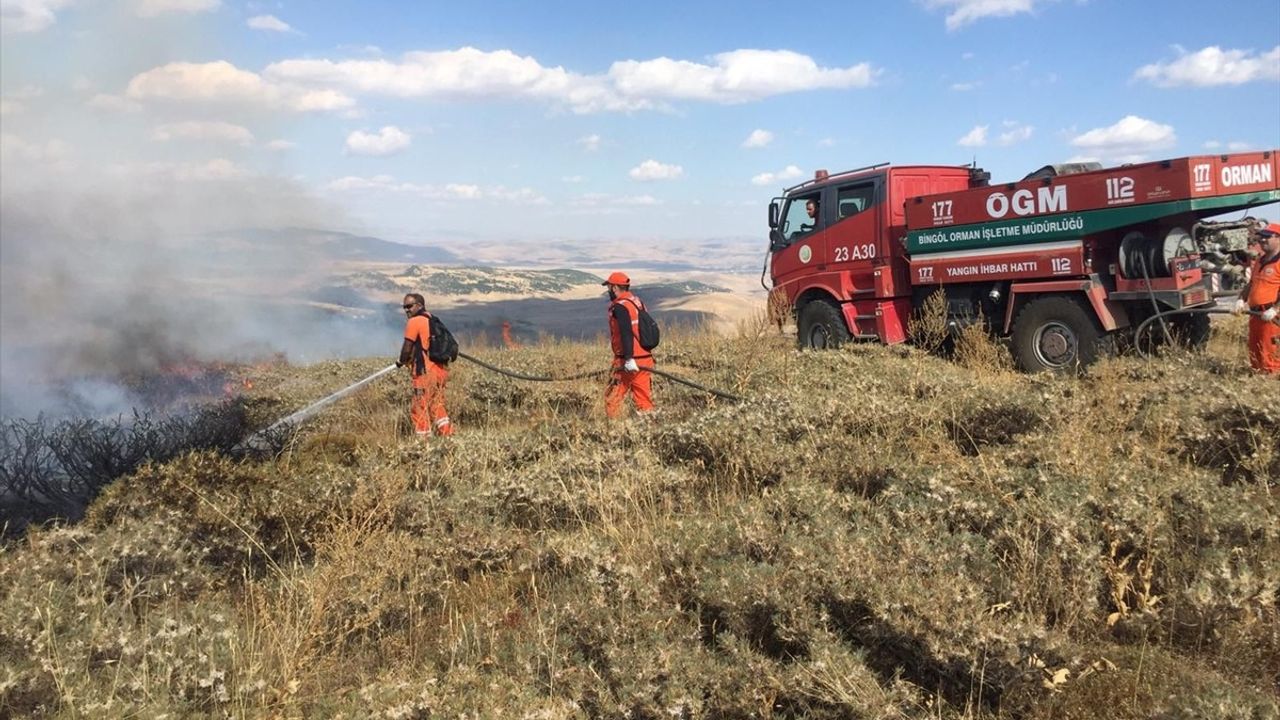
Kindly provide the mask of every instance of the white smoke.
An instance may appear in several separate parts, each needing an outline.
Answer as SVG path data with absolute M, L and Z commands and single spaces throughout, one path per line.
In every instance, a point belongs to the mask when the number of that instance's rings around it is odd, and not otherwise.
M 332 270 L 324 254 L 262 244 L 260 229 L 298 228 L 351 229 L 343 211 L 315 197 L 297 181 L 281 152 L 254 138 L 278 138 L 297 115 L 275 116 L 255 108 L 219 108 L 102 101 L 122 94 L 131 76 L 165 58 L 180 58 L 206 40 L 195 25 L 167 24 L 165 33 L 142 33 L 124 24 L 143 22 L 109 2 L 85 7 L 99 15 L 83 21 L 94 28 L 78 37 L 78 51 L 62 56 L 47 35 L 8 35 L 0 50 L 3 131 L 0 135 L 0 415 L 127 412 L 137 396 L 111 379 L 142 375 L 176 362 L 253 360 L 279 351 L 296 360 L 313 360 L 339 353 L 392 353 L 398 348 L 395 333 L 367 332 L 364 326 L 326 317 L 300 300 Z M 242 128 L 233 143 L 185 129 L 230 128 Z M 50 80 L 49 65 L 66 71 L 61 81 Z

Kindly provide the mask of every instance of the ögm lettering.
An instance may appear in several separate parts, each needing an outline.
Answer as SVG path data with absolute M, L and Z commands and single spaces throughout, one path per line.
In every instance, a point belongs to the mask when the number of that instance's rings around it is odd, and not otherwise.
M 1024 216 L 1056 212 L 1066 212 L 1068 208 L 1067 201 L 1067 186 L 1060 185 L 1048 187 L 1040 187 L 1034 192 L 1030 189 L 1020 189 L 1007 196 L 1004 192 L 996 192 L 989 195 L 986 201 L 986 210 L 990 218 L 998 219 L 1005 217 L 1011 211 L 1018 216 Z

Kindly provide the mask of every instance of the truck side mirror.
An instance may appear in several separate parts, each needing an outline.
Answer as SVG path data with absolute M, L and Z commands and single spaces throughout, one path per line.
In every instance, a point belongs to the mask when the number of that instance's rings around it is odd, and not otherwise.
M 783 249 L 787 246 L 782 233 L 779 229 L 775 228 L 769 232 L 770 248 L 770 252 L 777 252 Z
M 779 208 L 778 203 L 775 201 L 770 203 L 768 215 L 768 226 L 772 229 L 776 229 L 778 226 L 778 222 Z

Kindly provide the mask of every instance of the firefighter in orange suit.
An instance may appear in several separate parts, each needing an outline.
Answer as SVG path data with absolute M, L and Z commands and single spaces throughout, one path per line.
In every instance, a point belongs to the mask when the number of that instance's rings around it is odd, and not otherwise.
M 408 319 L 397 367 L 410 366 L 412 381 L 411 417 L 417 434 L 424 437 L 430 435 L 433 429 L 436 435 L 447 436 L 453 435 L 453 427 L 445 407 L 445 386 L 448 375 L 447 367 L 430 359 L 427 352 L 429 346 L 431 316 L 425 311 L 423 295 L 415 293 L 405 295 L 402 307 Z
M 639 309 L 644 307 L 640 299 L 630 292 L 630 278 L 622 272 L 613 272 L 602 284 L 607 287 L 610 299 L 608 319 L 613 356 L 611 377 L 606 393 L 605 404 L 606 414 L 611 418 L 619 417 L 625 396 L 630 392 L 637 412 L 644 413 L 653 409 L 650 369 L 654 367 L 653 355 L 641 346 L 639 331 Z
M 1256 232 L 1261 242 L 1262 254 L 1253 262 L 1250 272 L 1250 281 L 1235 306 L 1235 313 L 1250 311 L 1248 344 L 1251 367 L 1265 374 L 1280 375 L 1280 223 L 1269 223 Z

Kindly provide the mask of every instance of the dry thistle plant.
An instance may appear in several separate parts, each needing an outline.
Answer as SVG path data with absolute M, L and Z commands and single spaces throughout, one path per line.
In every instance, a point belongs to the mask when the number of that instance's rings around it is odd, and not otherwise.
M 941 349 L 949 338 L 949 329 L 947 320 L 948 306 L 945 293 L 939 289 L 931 293 L 912 313 L 908 333 L 908 337 L 912 344 L 928 353 L 934 353 Z
M 1005 345 L 994 337 L 981 316 L 977 322 L 963 326 L 956 335 L 955 341 L 954 360 L 962 366 L 971 370 L 998 373 L 1012 372 L 1014 368 L 1012 357 Z

